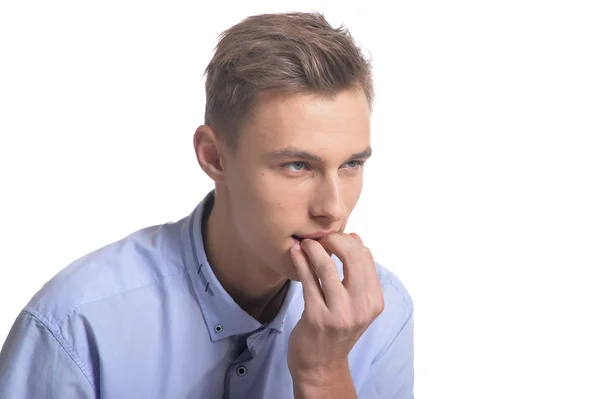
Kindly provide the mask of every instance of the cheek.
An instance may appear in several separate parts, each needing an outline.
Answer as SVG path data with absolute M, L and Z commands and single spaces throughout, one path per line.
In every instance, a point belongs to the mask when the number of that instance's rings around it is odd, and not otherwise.
M 362 176 L 349 182 L 349 184 L 345 187 L 343 196 L 346 207 L 348 214 L 350 214 L 358 202 L 362 191 Z
M 234 215 L 239 233 L 244 236 L 249 245 L 259 251 L 268 251 L 274 246 L 279 247 L 283 239 L 294 232 L 302 223 L 298 220 L 300 201 L 293 195 L 277 186 L 265 184 L 246 185 L 244 192 L 240 192 L 239 196 L 231 199 L 236 210 Z
M 303 225 L 299 218 L 302 197 L 288 187 L 274 180 L 272 175 L 257 168 L 250 168 L 247 163 L 245 168 L 238 168 L 231 174 L 234 179 L 228 182 L 233 221 L 239 234 L 247 244 L 256 254 L 267 253 L 280 250 L 285 239 L 296 231 L 298 227 Z

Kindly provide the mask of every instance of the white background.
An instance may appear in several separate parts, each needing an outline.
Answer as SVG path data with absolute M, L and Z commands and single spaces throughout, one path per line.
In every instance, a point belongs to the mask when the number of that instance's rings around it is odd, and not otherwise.
M 0 8 L 0 222 L 0 344 L 5 338 L 18 312 L 46 281 L 76 258 L 143 227 L 184 218 L 212 186 L 195 161 L 191 135 L 204 118 L 203 71 L 221 32 L 251 13 L 321 10 L 333 25 L 344 23 L 373 57 L 377 99 L 372 123 L 374 156 L 368 163 L 363 195 L 348 227 L 360 233 L 379 261 L 399 275 L 415 301 L 417 398 L 600 398 L 600 291 L 597 287 L 600 258 L 600 13 L 594 1 L 456 1 L 380 2 L 262 1 L 251 2 L 207 1 L 2 2 Z

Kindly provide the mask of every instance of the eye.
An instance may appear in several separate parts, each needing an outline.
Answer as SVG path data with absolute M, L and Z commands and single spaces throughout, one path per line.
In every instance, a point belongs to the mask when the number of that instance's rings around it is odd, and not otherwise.
M 290 172 L 295 173 L 299 173 L 309 169 L 308 164 L 302 161 L 297 161 L 293 162 L 290 162 L 282 165 L 283 168 Z M 346 163 L 347 166 L 342 169 L 347 169 L 351 171 L 357 171 L 364 165 L 365 161 L 361 160 L 353 160 Z
M 288 163 L 282 166 L 289 169 L 292 171 L 297 172 L 304 170 L 302 168 L 306 166 L 306 164 L 305 162 L 297 161 L 295 162 Z
M 359 160 L 348 161 L 347 165 L 351 165 L 350 168 L 351 169 L 357 169 L 363 165 L 365 161 Z

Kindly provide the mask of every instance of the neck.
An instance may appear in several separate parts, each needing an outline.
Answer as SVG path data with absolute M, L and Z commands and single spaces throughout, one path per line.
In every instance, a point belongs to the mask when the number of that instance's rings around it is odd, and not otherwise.
M 272 320 L 276 315 L 286 294 L 287 280 L 259 260 L 245 246 L 244 241 L 240 239 L 239 233 L 233 228 L 226 196 L 220 198 L 215 191 L 214 204 L 206 207 L 202 225 L 202 233 L 206 255 L 212 270 L 222 286 L 240 307 L 262 324 Z

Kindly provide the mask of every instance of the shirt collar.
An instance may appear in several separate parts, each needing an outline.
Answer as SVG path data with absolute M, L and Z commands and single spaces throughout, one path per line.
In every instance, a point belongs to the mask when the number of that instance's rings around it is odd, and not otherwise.
M 182 237 L 184 244 L 184 260 L 196 295 L 202 310 L 207 328 L 213 342 L 235 335 L 250 333 L 261 328 L 271 328 L 279 332 L 283 331 L 286 320 L 286 315 L 289 309 L 295 301 L 302 300 L 300 285 L 297 281 L 290 281 L 286 296 L 276 316 L 271 322 L 264 325 L 260 323 L 241 308 L 225 290 L 216 277 L 206 257 L 202 235 L 202 217 L 205 211 L 213 207 L 215 197 L 213 188 L 186 219 L 182 226 Z

